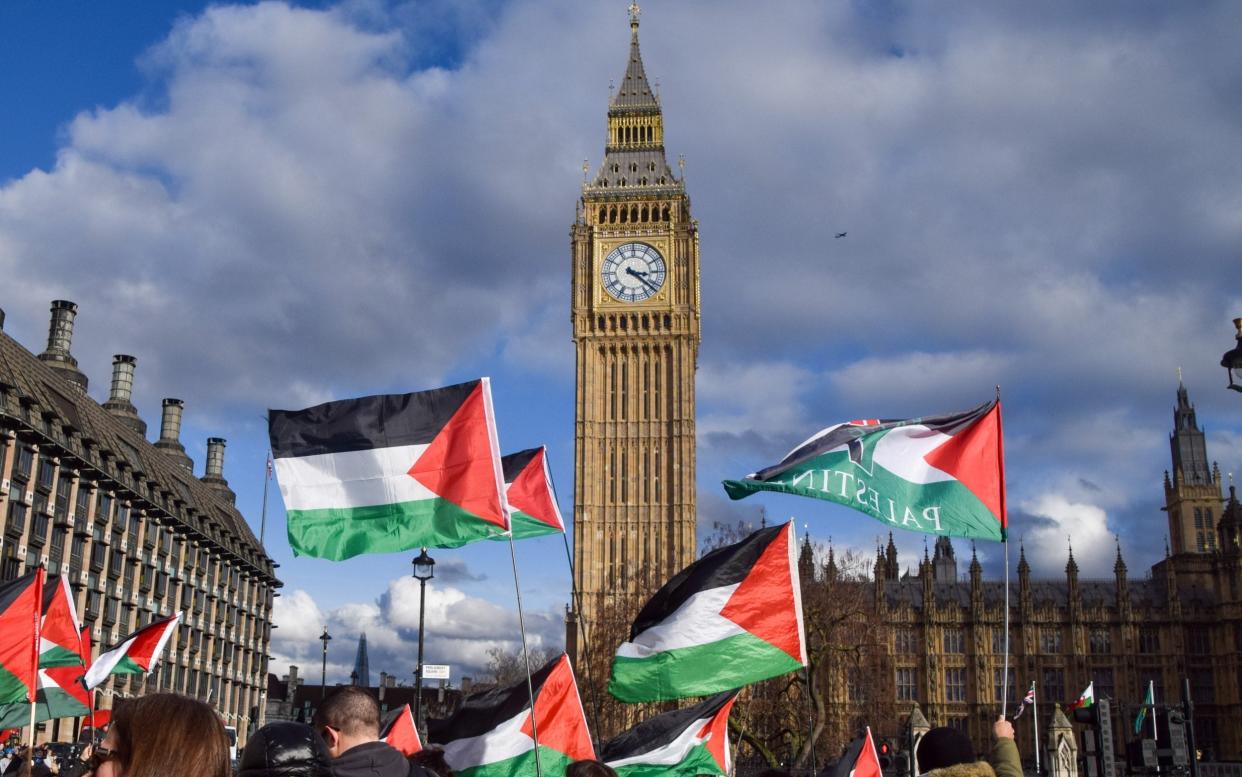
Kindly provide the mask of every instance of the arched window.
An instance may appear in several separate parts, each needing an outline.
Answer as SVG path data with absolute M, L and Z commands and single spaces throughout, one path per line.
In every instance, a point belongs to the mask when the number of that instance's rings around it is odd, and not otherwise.
M 628 209 L 623 207 L 620 213 L 620 223 L 628 223 Z
M 617 208 L 614 206 L 609 209 L 609 215 L 608 219 L 609 223 L 616 223 L 617 219 Z
M 662 220 L 666 222 L 670 220 L 670 211 L 668 205 L 664 205 L 662 211 Z
M 635 206 L 631 206 L 631 222 L 638 222 L 638 209 L 637 205 L 633 205 Z
M 606 206 L 601 206 L 599 212 L 599 222 L 602 223 L 606 221 L 607 215 L 607 210 Z
M 649 219 L 649 215 L 648 206 L 642 206 L 640 217 L 642 222 L 647 222 Z M 644 181 L 645 184 L 645 178 Z

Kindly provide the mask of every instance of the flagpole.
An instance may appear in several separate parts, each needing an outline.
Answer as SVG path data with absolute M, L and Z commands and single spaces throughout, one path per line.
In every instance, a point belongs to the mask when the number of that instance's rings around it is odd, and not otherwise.
M 809 644 L 806 644 L 808 661 L 804 667 L 808 721 L 808 741 L 812 763 L 813 771 L 818 772 L 817 760 L 815 750 L 815 723 L 812 680 L 810 665 L 810 656 L 811 652 Z M 809 530 L 804 526 L 804 537 L 809 538 Z M 791 516 L 791 522 L 795 520 Z
M 264 486 L 262 498 L 261 513 L 261 520 L 259 540 L 261 546 L 263 545 L 265 533 L 266 517 L 268 498 L 269 486 L 272 475 L 272 455 L 269 450 L 265 463 L 265 469 Z
M 524 619 L 513 535 L 511 525 L 508 535 L 518 612 L 524 662 L 526 669 L 526 681 L 531 709 L 531 733 L 534 744 L 535 765 L 537 777 L 542 777 L 535 704 L 528 647 L 524 623 Z
M 33 669 L 31 681 L 31 693 L 28 746 L 26 760 L 28 770 L 32 768 L 35 743 L 35 735 L 40 645 L 41 641 L 41 632 L 43 589 L 45 570 L 44 565 L 40 563 L 36 571 L 33 620 L 34 630 L 34 636 L 32 648 L 33 656 Z
M 1010 660 L 1010 591 L 1009 548 L 1007 540 L 1007 513 L 1005 501 L 1005 490 L 1003 443 L 1003 430 L 1001 412 L 1001 388 L 997 383 L 996 390 L 998 444 L 998 461 L 1000 480 L 1000 502 L 1002 526 L 1001 542 L 1003 547 L 1005 585 L 1004 610 L 1004 627 L 1005 631 L 1004 650 L 1005 654 L 1002 681 L 1002 718 L 1007 714 L 1008 687 Z
M 1151 699 L 1151 706 L 1150 710 L 1152 719 L 1153 737 L 1153 743 L 1158 743 L 1158 729 L 1156 717 L 1156 703 L 1154 693 L 1154 679 L 1149 680 L 1149 695 Z M 1160 769 L 1158 759 L 1157 760 L 1156 771 L 1159 775 Z
M 587 683 L 590 693 L 592 708 L 594 737 L 593 745 L 601 734 L 598 690 L 594 685 L 592 677 L 588 635 L 585 623 L 582 619 L 583 613 L 581 598 L 581 593 L 576 587 L 576 580 L 571 552 L 568 542 L 567 531 L 562 530 L 562 536 L 571 578 L 571 600 L 576 608 L 578 621 L 582 624 L 581 629 L 583 645 L 583 658 L 585 665 Z
M 1035 694 L 1032 701 L 1033 709 L 1033 716 L 1034 746 L 1033 746 L 1035 761 L 1035 771 L 1036 775 L 1040 775 L 1040 746 L 1038 728 L 1038 709 L 1037 694 Z M 1036 689 L 1034 681 L 1032 684 L 1032 690 Z

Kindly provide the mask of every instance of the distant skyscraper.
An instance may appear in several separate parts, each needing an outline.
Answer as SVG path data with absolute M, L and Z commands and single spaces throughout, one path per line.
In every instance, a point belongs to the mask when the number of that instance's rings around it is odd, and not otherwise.
M 354 669 L 353 673 L 356 677 L 356 683 L 361 687 L 370 687 L 370 681 L 366 634 L 363 631 L 359 640 Z

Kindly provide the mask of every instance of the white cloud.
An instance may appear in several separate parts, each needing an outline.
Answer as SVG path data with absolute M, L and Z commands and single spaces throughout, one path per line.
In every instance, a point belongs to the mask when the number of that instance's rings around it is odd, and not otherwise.
M 1060 495 L 1048 494 L 1022 504 L 1020 509 L 1047 521 L 1032 528 L 1027 528 L 1021 538 L 1025 545 L 1034 576 L 1063 577 L 1068 547 L 1072 546 L 1081 578 L 1111 576 L 1116 547 L 1107 523 L 1107 514 L 1101 507 L 1085 502 L 1073 502 Z

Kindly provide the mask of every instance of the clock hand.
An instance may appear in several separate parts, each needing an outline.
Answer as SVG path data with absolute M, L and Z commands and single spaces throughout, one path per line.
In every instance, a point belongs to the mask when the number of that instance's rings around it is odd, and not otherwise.
M 641 279 L 649 274 L 644 271 L 638 271 L 630 267 L 626 267 L 626 273 Z

